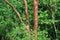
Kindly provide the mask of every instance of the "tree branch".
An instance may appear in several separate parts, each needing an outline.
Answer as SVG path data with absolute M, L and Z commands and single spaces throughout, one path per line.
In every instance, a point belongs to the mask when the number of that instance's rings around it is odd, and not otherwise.
M 18 17 L 20 22 L 23 23 L 22 19 L 21 18 L 20 14 L 15 8 L 8 0 L 4 0 L 14 11 Z
M 30 29 L 30 22 L 29 18 L 28 9 L 27 1 L 25 0 L 23 0 L 25 6 L 25 10 L 26 20 L 27 24 L 26 22 L 27 27 L 26 27 L 29 34 L 29 39 L 27 40 L 31 40 Z
M 29 19 L 28 8 L 27 1 L 25 0 L 23 0 L 25 5 L 25 11 L 26 17 L 27 27 L 27 31 L 30 32 L 30 24 Z

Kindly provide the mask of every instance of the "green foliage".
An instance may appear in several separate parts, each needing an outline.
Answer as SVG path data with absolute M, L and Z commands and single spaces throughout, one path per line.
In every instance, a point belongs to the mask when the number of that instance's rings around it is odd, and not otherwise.
M 53 30 L 54 29 L 52 25 L 53 23 L 56 23 L 56 25 L 55 25 L 57 27 L 57 31 L 59 31 L 59 32 L 57 32 L 57 34 L 60 32 L 60 29 L 58 29 L 60 26 L 58 26 L 59 24 L 57 24 L 57 23 L 60 23 L 60 21 L 57 20 L 60 20 L 60 0 L 39 0 L 38 20 L 39 20 L 39 25 L 38 25 L 38 40 L 51 40 L 51 36 L 52 36 L 52 34 L 54 34 L 54 32 L 53 31 L 55 31 L 55 30 Z M 25 25 L 19 22 L 18 18 L 14 12 L 11 8 L 10 6 L 5 3 L 4 0 L 0 0 L 0 40 L 2 40 L 2 38 L 5 40 L 28 40 L 29 38 L 28 38 L 29 33 L 27 33 L 27 31 L 26 31 L 26 25 Z M 9 0 L 10 3 L 18 10 L 18 12 L 20 12 L 21 16 L 25 24 L 26 23 L 25 12 L 24 10 L 25 7 L 24 6 L 23 0 Z M 30 17 L 30 26 L 31 26 L 32 31 L 31 31 L 31 38 L 32 40 L 35 40 L 34 33 L 33 33 L 33 19 L 34 17 L 33 17 L 33 13 L 35 12 L 33 11 L 34 9 L 33 9 L 33 0 L 27 0 L 28 3 L 28 12 L 29 12 L 29 17 Z M 51 8 L 55 9 L 57 11 L 55 12 L 55 16 L 54 16 L 55 17 L 55 20 L 52 19 L 52 12 L 50 11 Z M 48 31 L 51 31 L 51 33 L 53 33 L 51 34 L 50 37 L 48 37 L 49 34 Z M 60 40 L 60 36 L 59 35 L 57 37 L 58 40 Z M 41 29 L 40 28 L 43 28 L 43 30 L 41 31 Z M 47 6 L 50 6 L 47 8 Z M 55 39 L 54 37 L 53 39 Z M 51 29 L 53 29 L 51 30 Z M 1 37 L 3 37 L 1 38 Z M 53 11 L 54 12 L 54 11 Z M 49 29 L 49 30 L 48 29 Z

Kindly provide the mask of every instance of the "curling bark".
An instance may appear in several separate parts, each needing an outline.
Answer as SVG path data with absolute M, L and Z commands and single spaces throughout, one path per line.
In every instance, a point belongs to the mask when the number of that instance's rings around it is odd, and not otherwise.
M 38 40 L 37 32 L 38 26 L 38 0 L 34 0 L 34 31 L 36 40 Z

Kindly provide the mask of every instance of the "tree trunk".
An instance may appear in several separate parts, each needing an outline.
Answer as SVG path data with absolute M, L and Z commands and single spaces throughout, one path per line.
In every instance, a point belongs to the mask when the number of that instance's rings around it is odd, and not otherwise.
M 38 0 L 34 0 L 34 31 L 36 40 L 38 40 L 37 34 L 38 26 Z

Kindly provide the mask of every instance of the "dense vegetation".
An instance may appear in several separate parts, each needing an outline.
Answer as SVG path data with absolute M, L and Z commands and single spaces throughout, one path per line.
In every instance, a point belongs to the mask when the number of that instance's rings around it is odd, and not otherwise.
M 29 17 L 30 18 L 24 16 L 28 16 L 24 13 L 26 13 L 25 10 L 25 5 L 23 1 L 24 0 L 7 0 L 15 7 L 13 8 L 17 8 L 16 9 L 20 14 L 19 15 L 21 16 L 21 20 L 20 21 L 16 14 L 16 12 L 13 12 L 15 11 L 11 8 L 12 7 L 8 5 L 4 0 L 0 0 L 0 40 L 37 40 L 35 36 L 37 34 L 34 34 L 34 30 L 33 26 L 34 28 L 34 23 L 36 23 L 34 20 L 34 4 L 33 0 L 27 0 L 28 11 L 29 15 L 28 13 Z M 37 30 L 38 34 L 37 32 L 38 40 L 60 40 L 60 0 L 39 0 L 39 2 L 37 6 L 38 6 L 38 32 Z M 27 24 L 30 25 L 30 28 L 27 33 L 26 26 Z

